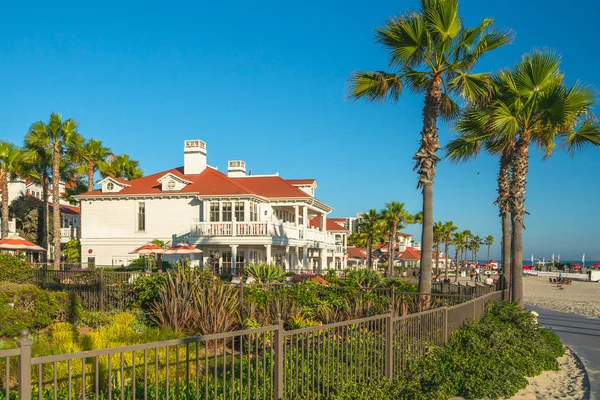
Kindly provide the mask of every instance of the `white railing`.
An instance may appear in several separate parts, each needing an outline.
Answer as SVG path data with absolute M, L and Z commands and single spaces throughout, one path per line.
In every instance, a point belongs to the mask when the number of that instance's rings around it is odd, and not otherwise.
M 232 222 L 205 222 L 203 223 L 198 223 L 193 226 L 192 232 L 196 237 L 205 236 L 232 236 Z
M 266 236 L 268 231 L 266 222 L 235 222 L 236 230 L 236 236 Z
M 523 270 L 524 274 L 534 276 L 550 277 L 557 278 L 561 272 L 550 272 L 530 270 Z M 583 273 L 562 273 L 562 277 L 565 278 L 571 279 L 588 280 L 588 275 Z
M 311 241 L 325 242 L 325 236 L 323 232 L 319 230 L 313 228 L 309 228 L 306 232 L 306 236 L 305 239 Z

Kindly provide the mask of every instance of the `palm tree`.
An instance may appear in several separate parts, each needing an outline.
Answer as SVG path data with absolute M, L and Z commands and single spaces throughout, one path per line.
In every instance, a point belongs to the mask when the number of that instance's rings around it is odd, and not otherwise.
M 529 148 L 533 142 L 545 152 L 545 158 L 551 156 L 558 143 L 559 147 L 565 148 L 572 154 L 577 150 L 588 144 L 600 147 L 600 125 L 591 112 L 591 107 L 597 102 L 592 89 L 580 83 L 570 86 L 565 83 L 564 76 L 560 70 L 560 59 L 554 52 L 546 50 L 526 54 L 513 70 L 502 71 L 494 76 L 490 93 L 476 103 L 476 107 L 468 112 L 463 117 L 461 133 L 474 137 L 478 137 L 489 143 L 490 151 L 498 152 L 504 149 L 511 149 L 512 154 L 510 192 L 509 196 L 512 224 L 511 242 L 512 300 L 522 304 L 523 292 L 522 271 L 523 241 L 522 236 L 525 208 L 526 179 L 528 174 Z
M 85 144 L 78 149 L 75 155 L 77 161 L 79 165 L 77 169 L 78 174 L 87 175 L 87 187 L 88 191 L 92 191 L 94 186 L 94 177 L 95 173 L 111 154 L 110 149 L 106 147 L 104 147 L 101 141 L 97 139 L 89 139 Z
M 401 16 L 390 19 L 385 26 L 376 29 L 376 40 L 389 50 L 389 64 L 395 71 L 391 73 L 380 71 L 360 71 L 353 74 L 350 81 L 350 97 L 354 99 L 364 98 L 371 101 L 398 100 L 405 84 L 412 92 L 424 94 L 423 123 L 420 146 L 414 158 L 419 177 L 417 188 L 422 188 L 423 206 L 421 269 L 419 284 L 419 293 L 431 293 L 431 283 L 433 236 L 433 185 L 439 157 L 435 154 L 439 148 L 437 121 L 440 116 L 448 118 L 457 116 L 459 108 L 450 95 L 457 94 L 469 99 L 485 91 L 488 79 L 487 74 L 471 74 L 472 69 L 481 56 L 490 51 L 510 42 L 511 34 L 493 30 L 492 19 L 484 19 L 476 28 L 465 28 L 458 12 L 458 0 L 422 0 L 420 10 L 407 12 Z
M 470 249 L 472 252 L 472 260 L 473 262 L 477 262 L 477 255 L 479 250 L 481 246 L 481 238 L 478 236 L 472 236 L 471 238 L 470 245 Z
M 464 245 L 463 246 L 461 252 L 461 257 L 463 260 L 467 258 L 467 249 L 472 237 L 472 234 L 470 230 L 465 230 L 462 232 L 464 232 L 466 236 Z
M 459 256 L 462 252 L 466 243 L 467 243 L 468 237 L 466 231 L 460 232 L 454 232 L 452 239 L 452 243 L 455 248 L 455 255 L 456 271 L 455 282 L 458 281 L 459 269 Z
M 32 124 L 28 135 L 30 141 L 33 146 L 43 149 L 49 149 L 52 153 L 52 192 L 54 207 L 53 217 L 54 251 L 54 270 L 60 269 L 60 257 L 61 253 L 60 242 L 60 236 L 61 218 L 59 209 L 60 195 L 60 170 L 61 158 L 69 151 L 77 147 L 82 143 L 82 139 L 77 130 L 77 123 L 72 119 L 63 120 L 60 114 L 52 113 L 49 120 L 48 125 L 41 121 Z
M 98 163 L 102 176 L 112 176 L 112 177 L 130 180 L 139 178 L 143 176 L 143 171 L 139 166 L 139 162 L 135 160 L 132 160 L 128 154 L 118 155 L 113 154 L 108 162 L 100 162 Z
M 490 259 L 490 255 L 491 245 L 493 245 L 494 241 L 494 236 L 490 235 L 489 235 L 484 239 L 483 244 L 487 246 L 488 249 L 487 254 L 487 260 L 488 264 L 491 260 Z
M 366 238 L 367 254 L 367 265 L 370 270 L 373 266 L 372 259 L 372 249 L 374 240 L 377 240 L 381 234 L 382 228 L 382 221 L 380 215 L 375 209 L 371 209 L 366 212 L 360 215 L 359 229 L 359 233 L 363 234 Z
M 358 248 L 365 248 L 367 244 L 367 240 L 366 236 L 360 233 L 353 233 L 348 236 L 348 244 L 352 246 L 354 246 Z
M 490 153 L 500 153 L 499 160 L 499 171 L 497 181 L 497 190 L 498 196 L 495 203 L 499 209 L 499 215 L 501 219 L 502 233 L 502 238 L 501 242 L 502 250 L 502 260 L 503 274 L 506 282 L 510 284 L 511 270 L 510 266 L 511 254 L 511 228 L 510 195 L 511 168 L 513 156 L 514 143 L 510 141 L 503 146 L 499 146 L 491 137 L 485 137 L 485 143 L 482 139 L 483 132 L 478 130 L 486 128 L 479 125 L 480 120 L 464 118 L 458 123 L 457 127 L 460 132 L 460 136 L 449 143 L 446 147 L 446 157 L 455 162 L 465 161 L 476 157 L 479 153 L 483 144 Z M 477 105 L 473 108 L 476 109 Z
M 433 231 L 434 245 L 436 253 L 436 275 L 439 275 L 439 262 L 440 246 L 444 239 L 444 229 L 445 225 L 442 221 L 438 221 L 438 222 L 434 224 Z
M 591 90 L 579 83 L 568 88 L 559 69 L 559 58 L 551 51 L 537 51 L 526 56 L 512 71 L 504 71 L 494 76 L 493 89 L 489 100 L 465 115 L 462 125 L 466 126 L 462 133 L 479 138 L 487 142 L 492 152 L 510 148 L 512 154 L 510 190 L 509 196 L 512 224 L 511 247 L 512 289 L 514 301 L 522 302 L 522 239 L 523 221 L 525 213 L 524 198 L 528 164 L 528 154 L 531 143 L 535 143 L 546 151 L 546 157 L 550 156 L 556 146 L 555 141 L 560 139 L 561 147 L 567 148 L 571 153 L 586 144 L 600 145 L 598 122 L 590 115 L 590 108 L 596 101 Z
M 445 246 L 445 255 L 446 259 L 445 266 L 445 275 L 448 276 L 448 266 L 450 260 L 449 253 L 449 248 L 452 243 L 452 238 L 454 234 L 458 229 L 458 227 L 454 225 L 452 221 L 444 222 L 444 226 L 442 238 Z
M 12 144 L 5 141 L 0 141 L 0 180 L 1 200 L 2 215 L 1 218 L 1 226 L 0 233 L 2 238 L 7 237 L 9 232 L 9 195 L 8 190 L 9 182 L 16 173 L 19 167 L 21 156 L 20 151 Z
M 413 220 L 414 216 L 409 213 L 405 210 L 405 203 L 393 201 L 385 204 L 385 208 L 381 212 L 381 218 L 385 227 L 386 232 L 388 236 L 388 275 L 391 276 L 393 272 L 396 237 L 398 233 L 398 230 L 403 228 Z

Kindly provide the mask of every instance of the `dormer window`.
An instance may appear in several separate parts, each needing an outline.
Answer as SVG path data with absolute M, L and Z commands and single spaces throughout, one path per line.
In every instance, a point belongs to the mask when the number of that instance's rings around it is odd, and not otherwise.
M 161 185 L 161 189 L 163 192 L 167 192 L 180 191 L 185 188 L 185 186 L 191 183 L 191 181 L 187 180 L 176 175 L 170 172 L 161 177 L 157 180 Z
M 120 179 L 111 177 L 107 177 L 99 182 L 101 189 L 101 193 L 117 193 L 125 188 L 131 186 L 124 180 Z
M 114 189 L 114 184 L 112 182 L 108 182 L 106 186 L 107 190 L 109 191 L 113 191 Z

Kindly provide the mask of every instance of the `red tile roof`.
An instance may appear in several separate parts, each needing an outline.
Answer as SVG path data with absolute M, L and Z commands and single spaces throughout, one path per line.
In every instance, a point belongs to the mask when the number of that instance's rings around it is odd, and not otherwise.
M 305 198 L 310 196 L 301 190 L 293 186 L 285 180 L 278 176 L 253 176 L 234 178 L 229 177 L 225 174 L 212 168 L 208 167 L 201 173 L 197 175 L 183 175 L 183 166 L 150 175 L 141 178 L 128 181 L 111 178 L 131 186 L 123 188 L 119 193 L 102 193 L 100 189 L 84 193 L 80 196 L 102 196 L 137 195 L 142 194 L 146 195 L 157 194 L 183 193 L 196 194 L 202 196 L 225 195 L 238 195 L 251 194 L 271 198 Z M 169 173 L 191 182 L 177 192 L 163 192 L 158 179 Z
M 359 248 L 353 247 L 349 247 L 348 246 L 347 251 L 348 258 L 355 258 L 366 259 L 366 249 Z
M 72 206 L 64 205 L 60 204 L 60 212 L 64 214 L 76 215 L 80 214 L 80 208 Z M 43 200 L 40 199 L 30 194 L 27 194 L 28 198 L 32 199 L 35 202 L 40 205 L 43 205 Z M 51 209 L 53 209 L 53 203 L 49 203 L 50 210 Z
M 421 255 L 421 251 L 415 249 L 411 247 L 407 247 L 403 252 L 399 253 L 399 258 L 405 260 L 420 260 Z
M 326 224 L 326 230 L 329 231 L 347 231 L 349 230 L 336 222 L 328 218 L 327 217 Z M 309 222 L 309 226 L 316 228 L 320 228 L 319 224 L 319 220 L 318 217 L 313 217 Z
M 309 185 L 313 184 L 316 180 L 314 179 L 288 179 L 285 181 L 293 185 Z

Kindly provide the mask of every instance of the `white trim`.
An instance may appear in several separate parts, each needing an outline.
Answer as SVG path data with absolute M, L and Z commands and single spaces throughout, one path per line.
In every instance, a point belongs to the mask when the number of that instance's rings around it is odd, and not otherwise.
M 130 187 L 131 185 L 124 183 L 120 182 L 114 178 L 109 176 L 97 183 L 100 185 L 101 185 L 106 181 L 108 180 L 122 187 Z

